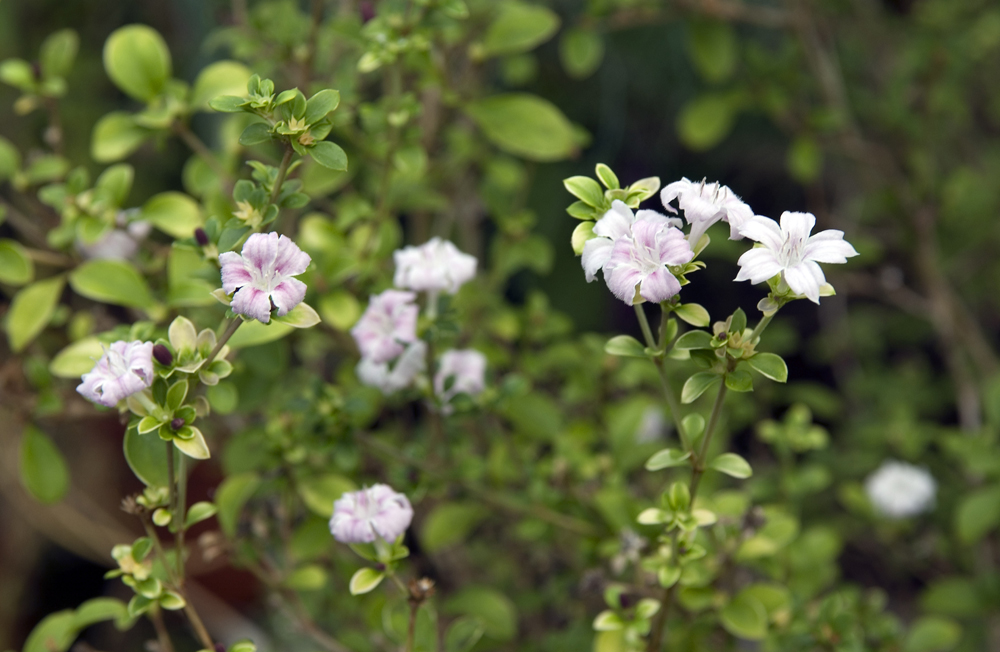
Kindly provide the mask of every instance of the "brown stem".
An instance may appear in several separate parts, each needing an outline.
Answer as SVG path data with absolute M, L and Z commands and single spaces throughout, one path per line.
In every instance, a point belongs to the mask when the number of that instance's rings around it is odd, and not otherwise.
M 25 247 L 24 251 L 32 261 L 48 266 L 64 268 L 70 268 L 76 266 L 76 261 L 69 257 L 58 253 L 37 249 Z
M 156 631 L 159 648 L 159 652 L 174 652 L 173 645 L 167 629 L 163 620 L 161 608 L 154 606 L 148 613 Z
M 410 605 L 410 611 L 406 643 L 405 652 L 413 652 L 414 648 L 415 632 L 417 613 L 420 605 L 416 600 L 411 600 Z
M 692 468 L 692 475 L 689 487 L 692 505 L 697 494 L 698 489 L 701 477 L 705 470 L 705 460 L 710 442 L 721 413 L 727 391 L 727 388 L 723 380 L 716 397 L 701 446 L 697 455 L 692 457 L 693 461 Z
M 219 161 L 213 152 L 191 130 L 188 125 L 179 120 L 173 123 L 172 127 L 174 131 L 194 153 L 200 157 L 216 174 L 225 186 L 229 187 L 232 185 L 232 178 L 229 173 Z
M 214 361 L 216 357 L 243 322 L 242 318 L 235 316 L 207 358 L 203 366 L 206 368 Z
M 215 645 L 212 639 L 204 625 L 200 617 L 188 598 L 182 592 L 182 597 L 184 597 L 185 605 L 184 610 L 187 617 L 204 649 L 209 650 L 216 650 Z

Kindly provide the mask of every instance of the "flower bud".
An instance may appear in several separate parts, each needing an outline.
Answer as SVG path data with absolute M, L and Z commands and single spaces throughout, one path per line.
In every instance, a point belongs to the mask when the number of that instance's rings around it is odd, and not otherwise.
M 186 422 L 183 418 L 177 417 L 172 420 L 170 424 L 171 428 L 175 431 L 179 430 L 184 426 Z
M 363 24 L 368 22 L 377 16 L 374 5 L 370 0 L 363 0 L 360 5 L 359 10 L 360 8 L 361 19 Z
M 162 365 L 167 366 L 171 365 L 173 361 L 173 356 L 169 349 L 164 344 L 156 344 L 153 348 L 153 356 L 156 361 Z
M 210 241 L 204 229 L 200 227 L 195 229 L 194 234 L 195 239 L 199 246 L 203 247 L 208 245 Z

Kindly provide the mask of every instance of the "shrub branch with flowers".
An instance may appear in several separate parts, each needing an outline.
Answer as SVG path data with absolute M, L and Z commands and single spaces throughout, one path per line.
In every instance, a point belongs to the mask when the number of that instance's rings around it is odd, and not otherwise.
M 941 438 L 975 490 L 939 489 L 922 456 L 927 445 L 894 434 L 915 429 L 905 399 L 862 425 L 834 415 L 845 402 L 818 383 L 796 383 L 789 312 L 811 324 L 875 248 L 862 227 L 795 202 L 760 216 L 726 184 L 651 176 L 625 185 L 608 164 L 563 180 L 570 199 L 534 165 L 580 157 L 589 136 L 542 95 L 515 90 L 537 74 L 538 48 L 560 30 L 562 5 L 518 0 L 234 1 L 232 21 L 209 41 L 234 57 L 209 64 L 190 80 L 179 79 L 166 41 L 154 28 L 137 24 L 114 28 L 102 46 L 104 74 L 127 103 L 87 126 L 84 148 L 65 102 L 81 42 L 73 30 L 56 31 L 42 45 L 37 66 L 16 57 L 0 62 L 0 80 L 20 93 L 13 109 L 20 115 L 45 112 L 38 142 L 0 136 L 0 287 L 10 363 L 3 363 L 1 405 L 19 453 L 0 491 L 42 533 L 107 570 L 104 594 L 34 622 L 23 652 L 67 652 L 78 642 L 156 651 L 677 652 L 728 649 L 935 652 L 999 642 L 992 531 L 1000 524 L 997 464 L 991 455 L 998 416 L 963 369 L 990 364 L 989 341 L 948 293 L 947 281 L 926 270 L 932 326 L 962 342 L 958 353 L 944 346 L 965 433 Z M 757 102 L 779 126 L 840 124 L 847 153 L 864 150 L 835 86 L 820 94 L 835 105 L 804 118 L 788 113 L 759 52 L 748 48 L 746 89 L 734 74 L 737 35 L 727 21 L 746 20 L 765 30 L 795 26 L 809 66 L 833 56 L 813 36 L 805 6 L 792 10 L 754 4 L 594 2 L 561 31 L 558 52 L 565 73 L 587 79 L 600 65 L 613 31 L 687 11 L 681 20 L 690 32 L 690 58 L 709 84 L 733 83 L 688 105 L 677 120 L 684 146 L 697 151 L 715 145 L 713 117 Z M 605 283 L 604 303 L 576 307 L 577 313 L 623 310 L 633 325 L 610 337 L 575 332 L 571 319 L 537 288 L 523 293 L 525 277 L 547 275 L 560 257 L 539 232 L 529 194 L 566 199 L 575 224 L 567 245 L 580 258 L 562 281 Z M 846 558 L 866 545 L 908 570 L 936 563 L 920 604 L 850 578 Z M 227 612 L 210 597 L 213 571 L 225 567 L 267 597 Z M 815 182 L 816 134 L 796 135 L 788 160 L 800 182 Z M 843 443 L 869 437 L 874 424 L 902 442 L 891 455 Z M 90 498 L 80 489 L 93 468 L 123 470 Z M 957 503 L 954 539 L 924 526 Z M 184 159 L 156 189 L 160 158 L 183 147 Z M 882 396 L 853 377 L 839 389 Z M 825 83 L 835 66 L 805 75 L 805 83 Z M 725 304 L 734 296 L 757 300 L 755 311 Z M 924 187 L 898 202 L 913 214 Z M 922 153 L 907 152 L 907 165 L 922 169 Z M 112 454 L 87 442 L 113 438 Z M 546 217 L 569 235 L 571 219 Z

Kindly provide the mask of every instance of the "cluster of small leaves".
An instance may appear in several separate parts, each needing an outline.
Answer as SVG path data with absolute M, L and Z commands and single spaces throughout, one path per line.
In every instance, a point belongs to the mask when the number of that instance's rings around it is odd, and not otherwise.
M 37 63 L 32 63 L 16 57 L 0 61 L 0 81 L 19 89 L 22 94 L 14 104 L 15 112 L 23 115 L 43 106 L 46 101 L 63 97 L 67 91 L 67 79 L 73 66 L 79 46 L 79 38 L 73 29 L 63 29 L 48 36 L 42 44 Z
M 578 255 L 582 253 L 584 244 L 594 236 L 593 232 L 594 222 L 602 217 L 611 207 L 613 201 L 620 200 L 632 209 L 638 208 L 640 203 L 655 195 L 660 187 L 660 180 L 657 176 L 639 180 L 625 188 L 621 188 L 619 180 L 611 168 L 604 164 L 597 164 L 595 173 L 601 184 L 589 177 L 576 176 L 565 179 L 563 183 L 566 189 L 578 199 L 566 209 L 570 216 L 583 221 L 575 229 L 571 237 L 571 242 L 574 252 Z

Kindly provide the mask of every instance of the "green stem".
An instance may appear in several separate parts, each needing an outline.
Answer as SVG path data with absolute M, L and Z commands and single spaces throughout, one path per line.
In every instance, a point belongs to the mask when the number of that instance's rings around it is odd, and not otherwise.
M 212 151 L 191 130 L 184 122 L 179 120 L 174 122 L 173 127 L 174 132 L 178 135 L 191 150 L 204 161 L 227 187 L 232 184 L 232 179 L 230 174 L 223 166 Z
M 669 408 L 679 437 L 686 450 L 689 448 L 689 442 L 680 417 L 680 407 L 666 371 L 664 355 L 662 353 L 652 360 L 658 372 L 663 390 L 664 396 Z M 634 305 L 635 311 L 648 347 L 654 350 L 658 348 L 647 319 L 641 305 Z M 664 324 L 666 320 L 666 313 L 664 313 Z
M 289 145 L 286 149 L 278 170 L 278 173 L 270 195 L 269 204 L 275 204 L 280 193 L 281 187 L 286 177 L 294 151 Z
M 701 477 L 705 470 L 705 457 L 707 453 L 710 442 L 721 413 L 727 391 L 724 380 L 720 387 L 714 403 L 701 447 L 697 455 L 692 457 L 692 478 L 689 486 L 692 504 L 696 496 Z
M 175 546 L 177 558 L 178 580 L 178 586 L 183 587 L 185 576 L 185 523 L 186 501 L 186 476 L 185 455 L 181 454 L 178 459 L 177 488 L 177 503 L 173 518 L 177 520 L 175 534 Z
M 634 309 L 638 319 L 645 340 L 648 347 L 656 350 L 656 342 L 653 335 L 648 321 L 642 306 L 642 304 L 634 304 Z
M 766 314 L 757 325 L 750 335 L 749 340 L 752 344 L 756 341 L 771 321 L 777 312 L 777 311 L 767 314 Z
M 153 623 L 157 634 L 157 640 L 160 652 L 174 652 L 174 648 L 168 632 L 163 621 L 161 609 L 158 605 L 154 605 L 149 612 L 149 616 Z
M 207 358 L 202 368 L 206 368 L 212 364 L 216 357 L 243 322 L 242 318 L 236 316 L 229 325 Z

